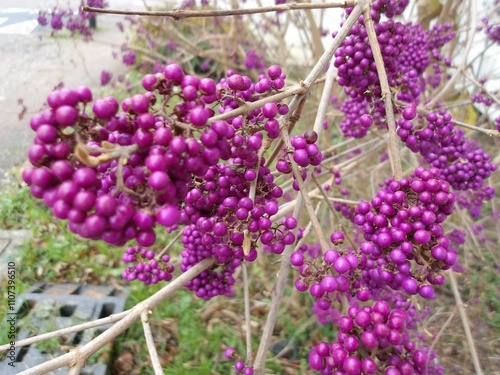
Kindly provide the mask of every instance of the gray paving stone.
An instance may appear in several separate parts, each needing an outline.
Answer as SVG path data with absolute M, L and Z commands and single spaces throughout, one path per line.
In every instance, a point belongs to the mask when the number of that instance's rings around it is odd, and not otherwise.
M 37 283 L 28 289 L 27 293 L 22 296 L 23 303 L 21 309 L 31 308 L 23 318 L 18 320 L 19 335 L 17 340 L 31 336 L 37 333 L 49 332 L 54 330 L 71 326 L 111 315 L 123 311 L 125 307 L 127 294 L 123 291 L 110 286 L 100 286 L 71 284 Z M 28 369 L 64 353 L 57 349 L 55 353 L 44 353 L 37 345 L 24 348 L 16 348 L 16 356 L 15 369 L 9 366 L 7 361 L 0 362 L 0 374 L 16 374 L 24 369 Z M 64 342 L 65 348 L 83 345 L 91 341 L 94 337 L 107 329 L 111 325 L 106 325 L 92 329 L 67 335 Z M 82 371 L 81 375 L 105 375 L 107 370 L 107 364 L 101 363 L 87 365 Z M 65 368 L 54 372 L 53 374 L 66 375 L 69 369 Z

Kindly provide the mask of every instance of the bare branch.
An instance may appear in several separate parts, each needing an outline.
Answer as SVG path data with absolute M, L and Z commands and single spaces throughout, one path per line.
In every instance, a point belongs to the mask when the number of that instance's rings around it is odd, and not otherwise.
M 483 375 L 483 373 L 474 343 L 469 324 L 467 315 L 465 311 L 454 273 L 451 270 L 447 272 L 451 282 L 451 285 L 456 304 L 461 318 L 467 341 L 472 358 L 476 374 L 479 375 Z
M 48 333 L 42 334 L 18 341 L 16 341 L 16 347 L 22 347 L 33 344 L 50 339 L 66 335 L 71 333 L 78 332 L 88 329 L 94 328 L 103 325 L 117 322 L 130 313 L 130 310 L 126 310 L 126 311 L 108 316 L 108 317 L 85 323 L 66 328 L 61 329 L 54 331 Z M 0 352 L 8 350 L 10 346 L 8 343 L 4 345 L 0 346 Z
M 369 9 L 366 9 L 364 13 L 364 19 L 369 41 L 372 51 L 376 66 L 381 88 L 381 94 L 385 104 L 386 116 L 389 132 L 389 156 L 393 173 L 396 180 L 402 180 L 402 171 L 398 140 L 394 115 L 394 111 L 392 101 L 392 95 L 390 89 L 380 48 Z
M 292 168 L 293 174 L 298 184 L 300 193 L 303 198 L 305 207 L 308 213 L 309 218 L 311 221 L 319 242 L 323 251 L 324 252 L 328 251 L 330 247 L 327 241 L 319 220 L 314 212 L 314 208 L 308 194 L 307 189 L 298 166 L 296 162 L 290 157 L 290 161 Z M 283 129 L 281 133 L 286 147 L 289 149 L 292 149 L 292 147 L 290 139 L 286 129 Z
M 432 99 L 427 105 L 428 109 L 434 107 L 449 90 L 454 84 L 459 75 L 464 71 L 468 64 L 467 63 L 470 51 L 474 43 L 474 37 L 476 33 L 477 18 L 476 1 L 472 0 L 471 3 L 471 11 L 470 15 L 471 19 L 470 26 L 470 33 L 468 37 L 467 43 L 463 52 L 463 58 L 461 63 L 454 74 L 447 82 L 445 86 L 436 93 L 432 95 Z
M 281 11 L 308 9 L 346 8 L 354 6 L 357 1 L 342 0 L 325 3 L 311 3 L 299 4 L 295 3 L 264 7 L 241 9 L 219 10 L 189 10 L 175 9 L 171 11 L 140 11 L 120 10 L 96 8 L 87 6 L 82 6 L 82 11 L 87 12 L 123 15 L 150 16 L 159 17 L 170 17 L 176 20 L 190 18 L 236 16 L 250 14 L 257 14 Z
M 245 263 L 242 263 L 242 268 L 244 292 L 245 321 L 246 337 L 246 351 L 247 349 L 246 358 L 246 362 L 248 366 L 251 366 L 253 361 L 251 339 L 251 322 L 250 307 L 249 288 L 247 268 Z
M 155 375 L 163 375 L 164 373 L 158 355 L 155 345 L 148 319 L 149 311 L 146 310 L 141 313 L 141 320 L 143 328 L 147 346 L 154 371 Z
M 453 123 L 463 128 L 475 131 L 482 133 L 491 137 L 500 137 L 500 133 L 498 130 L 492 129 L 485 129 L 472 125 L 453 119 Z M 421 107 L 417 107 L 417 111 L 419 114 L 426 115 L 431 112 Z M 401 101 L 395 100 L 396 104 L 404 106 L 408 104 Z

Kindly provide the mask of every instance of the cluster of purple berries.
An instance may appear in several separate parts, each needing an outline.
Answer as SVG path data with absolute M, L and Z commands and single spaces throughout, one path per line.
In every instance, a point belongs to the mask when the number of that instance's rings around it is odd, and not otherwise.
M 359 269 L 364 267 L 367 261 L 367 256 L 348 247 L 335 249 L 330 249 L 323 254 L 319 253 L 312 255 L 306 251 L 308 247 L 302 247 L 291 255 L 290 261 L 292 266 L 297 267 L 300 277 L 295 280 L 295 288 L 301 292 L 309 291 L 312 297 L 316 300 L 317 308 L 325 311 L 330 309 L 332 302 L 340 298 L 340 294 L 354 293 L 359 300 L 367 301 L 371 296 L 359 281 Z M 337 231 L 332 233 L 331 238 L 331 242 L 336 246 L 342 245 L 344 241 L 344 233 Z
M 484 91 L 478 91 L 471 96 L 471 101 L 474 103 L 483 104 L 488 107 L 492 105 L 495 101 Z
M 407 329 L 416 329 L 418 323 L 423 321 L 429 316 L 431 311 L 431 307 L 427 306 L 422 309 L 418 307 L 416 303 L 412 300 L 403 292 L 399 291 L 395 291 L 389 288 L 385 288 L 377 297 L 377 301 L 384 301 L 388 303 L 395 308 L 405 310 L 408 315 Z
M 222 79 L 217 86 L 217 95 L 220 105 L 218 109 L 220 114 L 226 113 L 241 106 L 241 102 L 253 102 L 282 89 L 285 84 L 286 75 L 278 65 L 273 65 L 268 68 L 267 75 L 261 73 L 257 83 L 253 83 L 249 77 L 240 75 L 228 70 L 227 79 Z M 279 123 L 275 118 L 279 115 L 284 115 L 288 113 L 288 105 L 274 102 L 269 102 L 261 107 L 249 112 L 246 116 L 240 116 L 226 120 L 237 130 L 241 129 L 249 133 L 265 130 L 271 140 L 280 136 Z
M 370 46 L 364 21 L 361 18 L 351 29 L 350 34 L 335 53 L 334 65 L 338 68 L 338 81 L 339 85 L 344 86 L 346 94 L 352 98 L 361 101 L 366 97 L 373 98 L 379 98 L 381 92 L 375 63 L 372 51 Z M 390 20 L 373 25 L 375 30 L 383 56 L 383 60 L 390 84 L 394 83 L 395 79 L 399 74 L 399 67 L 397 63 L 397 58 L 402 52 L 404 48 L 410 41 L 410 37 L 406 32 L 405 26 L 400 23 Z
M 93 31 L 89 24 L 89 19 L 95 15 L 95 13 L 85 12 L 79 9 L 76 15 L 73 9 L 64 9 L 57 7 L 55 7 L 49 11 L 40 11 L 37 20 L 40 26 L 45 26 L 49 24 L 53 31 L 53 34 L 65 28 L 71 32 L 71 35 L 79 34 L 83 36 L 87 39 L 93 34 Z M 96 8 L 104 8 L 109 5 L 107 1 L 103 0 L 87 0 L 87 5 Z
M 449 182 L 452 187 L 457 190 L 478 189 L 483 186 L 483 181 L 489 177 L 498 167 L 491 162 L 490 156 L 483 151 L 475 141 L 466 141 L 464 131 L 456 129 L 450 114 L 443 110 L 429 113 L 424 117 L 417 117 L 416 106 L 412 104 L 404 109 L 401 117 L 398 121 L 398 134 L 401 139 L 413 152 L 421 154 L 426 162 L 432 167 L 438 168 L 441 172 L 441 178 Z M 416 117 L 417 124 L 413 124 Z
M 310 130 L 301 135 L 294 136 L 290 139 L 293 149 L 288 152 L 284 148 L 282 157 L 277 161 L 276 168 L 280 173 L 287 174 L 292 173 L 292 168 L 289 157 L 289 152 L 292 156 L 292 158 L 299 167 L 306 168 L 310 165 L 316 167 L 320 165 L 324 158 L 317 144 L 318 136 L 316 132 L 312 130 Z M 295 180 L 293 183 L 293 187 L 296 191 L 300 190 L 296 181 Z M 302 178 L 305 179 L 307 176 L 305 169 L 301 169 Z
M 48 98 L 49 108 L 31 119 L 32 128 L 37 132 L 36 144 L 29 149 L 29 159 L 36 168 L 27 168 L 23 174 L 26 182 L 31 185 L 33 195 L 44 200 L 53 210 L 56 217 L 69 220 L 69 229 L 87 238 L 102 239 L 111 244 L 122 245 L 135 237 L 139 245 L 146 247 L 153 245 L 156 239 L 153 229 L 156 223 L 168 227 L 176 225 L 180 214 L 177 204 L 187 195 L 187 187 L 193 175 L 203 175 L 210 166 L 217 164 L 220 158 L 229 158 L 230 152 L 228 126 L 220 128 L 216 123 L 201 132 L 200 140 L 178 135 L 176 106 L 171 117 L 173 123 L 151 113 L 157 97 L 152 93 L 138 94 L 124 100 L 121 106 L 124 112 L 118 113 L 119 103 L 113 96 L 95 100 L 92 109 L 95 115 L 91 117 L 85 113 L 85 104 L 93 100 L 89 89 L 82 88 L 75 91 L 64 89 L 51 93 Z M 180 86 L 184 80 L 179 67 L 168 65 L 164 72 L 177 74 L 170 84 Z M 125 159 L 107 156 L 117 150 L 130 150 L 125 154 Z M 73 127 L 74 132 L 65 132 L 63 128 Z M 74 150 L 76 158 L 70 157 Z M 78 95 L 86 95 L 82 100 Z
M 302 135 L 294 136 L 291 139 L 291 143 L 294 149 L 292 156 L 293 159 L 299 166 L 304 168 L 310 165 L 314 166 L 318 166 L 321 162 L 323 160 L 323 156 L 316 142 L 318 138 L 317 132 L 313 131 L 308 131 Z
M 392 18 L 403 13 L 409 3 L 409 0 L 374 0 L 371 6 L 370 14 L 372 18 L 373 18 L 375 22 L 379 22 L 382 14 L 383 14 L 388 18 Z
M 293 218 L 284 218 L 281 224 L 272 222 L 272 216 L 278 212 L 278 200 L 282 195 L 282 189 L 275 185 L 269 169 L 264 166 L 263 158 L 258 173 L 239 164 L 221 164 L 210 169 L 203 178 L 194 179 L 192 188 L 185 198 L 185 204 L 180 221 L 188 226 L 184 229 L 182 241 L 184 245 L 181 270 L 186 270 L 203 259 L 214 256 L 222 267 L 222 273 L 218 274 L 213 270 L 207 271 L 202 282 L 190 282 L 188 287 L 196 291 L 199 296 L 208 299 L 216 295 L 231 293 L 232 275 L 233 271 L 243 260 L 251 262 L 257 258 L 257 241 L 262 242 L 264 249 L 280 255 L 287 244 L 295 243 L 295 237 L 292 231 L 297 226 L 297 220 Z M 215 278 L 225 287 L 212 288 L 209 295 L 205 293 L 207 281 Z M 251 186 L 257 180 L 255 197 L 253 201 L 249 196 Z M 231 282 L 227 282 L 228 277 Z
M 443 71 L 442 67 L 451 67 L 451 59 L 448 57 L 444 58 L 440 52 L 441 48 L 455 38 L 456 33 L 454 29 L 454 25 L 450 23 L 446 23 L 444 24 L 435 24 L 430 30 L 426 32 L 428 41 L 428 45 L 427 49 L 432 61 L 433 72 L 429 72 L 425 79 L 427 84 L 434 88 L 438 87 L 442 80 L 444 71 Z
M 170 256 L 166 255 L 161 256 L 159 260 L 155 259 L 155 255 L 154 251 L 138 246 L 128 247 L 121 259 L 126 263 L 135 263 L 131 266 L 127 266 L 122 274 L 122 278 L 129 281 L 138 280 L 147 285 L 156 284 L 161 281 L 170 281 L 175 267 L 170 262 Z
M 345 137 L 363 138 L 367 133 L 373 122 L 373 118 L 369 115 L 368 104 L 366 100 L 359 101 L 359 99 L 347 98 L 342 102 L 340 110 L 344 113 L 344 118 L 341 120 L 340 125 L 342 132 Z
M 426 350 L 418 349 L 415 341 L 411 339 L 408 329 L 409 314 L 403 309 L 392 309 L 386 301 L 377 301 L 372 306 L 368 305 L 360 308 L 352 306 L 348 309 L 348 315 L 341 316 L 338 321 L 339 332 L 336 341 L 330 343 L 320 342 L 309 351 L 309 362 L 312 368 L 319 371 L 323 374 L 334 374 L 341 373 L 349 375 L 372 374 L 382 373 L 388 375 L 427 374 L 428 355 Z
M 379 16 L 372 15 L 377 22 L 374 26 L 381 50 L 388 80 L 391 87 L 397 88 L 397 99 L 410 103 L 418 103 L 420 95 L 427 83 L 434 85 L 440 81 L 441 70 L 440 65 L 444 59 L 440 52 L 440 48 L 455 36 L 451 29 L 451 25 L 438 25 L 425 32 L 419 24 L 402 24 L 391 20 L 380 22 Z M 339 69 L 339 83 L 349 97 L 342 102 L 341 109 L 345 116 L 340 125 L 344 136 L 350 136 L 360 138 L 365 136 L 373 122 L 380 128 L 385 128 L 385 107 L 379 98 L 381 93 L 375 63 L 368 39 L 364 23 L 361 18 L 351 29 L 350 35 L 336 52 L 335 66 Z M 388 17 L 393 16 L 406 7 L 407 1 L 401 1 L 398 6 L 396 1 L 377 1 L 372 4 L 372 13 L 378 14 L 377 9 L 382 9 L 387 12 Z M 429 80 L 423 77 L 431 62 L 435 72 L 430 74 Z
M 490 201 L 495 197 L 496 191 L 495 186 L 483 186 L 477 189 L 458 192 L 457 197 L 457 202 L 459 207 L 463 209 L 467 209 L 472 218 L 476 219 L 481 216 L 481 211 L 482 207 L 485 203 Z
M 277 212 L 277 200 L 283 193 L 274 184 L 268 169 L 262 166 L 258 168 L 258 152 L 262 146 L 264 125 L 261 118 L 276 121 L 273 117 L 288 112 L 287 105 L 269 103 L 246 118 L 261 129 L 252 129 L 237 122 L 240 118 L 208 123 L 214 112 L 209 105 L 216 102 L 222 106 L 245 100 L 255 100 L 255 85 L 236 74 L 232 74 L 223 84 L 217 85 L 212 79 L 186 75 L 177 64 L 169 64 L 161 72 L 144 76 L 142 80 L 143 88 L 148 92 L 124 99 L 121 105 L 113 96 L 92 101 L 92 92 L 86 87 L 70 90 L 65 88 L 52 92 L 47 99 L 49 107 L 31 118 L 31 127 L 37 134 L 34 145 L 29 149 L 29 159 L 33 166 L 23 171 L 23 178 L 34 196 L 44 200 L 56 217 L 68 220 L 69 229 L 85 238 L 99 239 L 120 246 L 135 238 L 140 247 L 149 247 L 156 242 L 155 226 L 159 224 L 170 230 L 176 229 L 179 224 L 196 224 L 200 217 L 209 217 L 215 212 L 213 208 L 228 198 L 231 202 L 246 197 L 237 213 L 219 217 L 220 225 L 229 217 L 230 227 L 239 221 L 249 225 L 251 236 L 257 237 L 255 228 L 262 232 L 262 241 L 278 253 L 283 250 L 275 243 L 293 243 L 295 239 L 289 229 L 276 230 L 268 217 Z M 265 96 L 283 83 L 284 75 L 277 65 L 268 69 L 271 86 L 260 93 Z M 256 181 L 256 201 L 248 198 L 249 186 Z M 159 115 L 155 105 L 160 102 L 165 114 Z M 232 159 L 229 164 L 216 166 L 222 160 Z M 189 192 L 193 202 L 183 205 Z M 249 96 L 242 95 L 243 89 L 250 90 Z M 247 209 L 248 221 L 241 217 Z M 250 211 L 254 208 L 254 219 L 250 219 Z M 227 262 L 227 257 L 221 256 L 221 262 Z M 92 114 L 87 113 L 87 108 L 92 108 Z M 268 78 L 261 77 L 260 84 Z
M 189 290 L 194 291 L 197 297 L 207 300 L 220 295 L 227 297 L 232 297 L 236 294 L 232 286 L 236 283 L 233 274 L 237 267 L 241 265 L 241 259 L 235 259 L 223 264 L 216 264 L 204 271 L 188 282 L 185 285 Z M 182 232 L 182 241 L 184 248 L 181 254 L 182 258 L 182 262 L 179 268 L 183 272 L 185 272 L 201 261 L 212 256 L 212 246 L 207 246 L 202 244 L 202 236 L 193 223 L 185 227 Z
M 484 31 L 488 38 L 493 42 L 500 44 L 500 25 L 494 22 L 492 22 L 486 18 L 483 18 L 482 20 L 484 24 Z M 494 5 L 498 6 L 498 1 L 496 1 Z
M 384 127 L 385 107 L 380 99 L 381 90 L 375 63 L 363 19 L 360 19 L 351 29 L 350 34 L 335 53 L 334 65 L 338 68 L 339 85 L 344 86 L 344 90 L 348 97 L 342 104 L 341 109 L 346 115 L 341 122 L 341 128 L 344 136 L 363 137 L 374 121 L 380 127 Z M 398 57 L 403 53 L 404 49 L 410 42 L 410 36 L 406 31 L 406 27 L 401 23 L 388 20 L 374 25 L 378 41 L 382 52 L 385 69 L 391 86 L 397 86 L 397 80 L 401 72 L 398 62 Z M 368 107 L 373 108 L 368 111 Z
M 388 180 L 385 185 L 370 202 L 361 201 L 357 207 L 354 222 L 362 228 L 365 240 L 360 246 L 360 251 L 369 258 L 362 272 L 363 280 L 372 292 L 386 285 L 395 290 L 401 289 L 410 294 L 419 294 L 424 298 L 434 298 L 434 292 L 431 284 L 443 284 L 444 278 L 439 271 L 451 268 L 456 262 L 457 256 L 441 225 L 452 212 L 456 196 L 451 192 L 449 183 L 439 179 L 439 170 L 433 167 L 429 170 L 418 166 L 412 178 L 405 178 L 400 181 Z

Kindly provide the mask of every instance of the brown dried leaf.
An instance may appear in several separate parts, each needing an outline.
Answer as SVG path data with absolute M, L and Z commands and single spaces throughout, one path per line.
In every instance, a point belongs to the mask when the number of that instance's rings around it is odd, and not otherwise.
M 244 231 L 244 238 L 242 247 L 243 247 L 244 254 L 247 255 L 250 253 L 251 243 L 251 239 L 249 233 L 249 232 L 246 228 Z
M 79 144 L 78 143 L 75 147 L 74 153 L 77 159 L 85 165 L 93 167 L 99 165 L 97 158 L 90 155 L 85 147 Z
M 114 365 L 114 369 L 118 375 L 127 375 L 133 370 L 135 365 L 134 362 L 134 356 L 131 352 L 127 351 L 115 360 Z
M 203 321 L 207 321 L 212 318 L 212 317 L 219 309 L 220 308 L 218 304 L 213 304 L 209 306 L 203 311 L 203 312 L 201 316 Z

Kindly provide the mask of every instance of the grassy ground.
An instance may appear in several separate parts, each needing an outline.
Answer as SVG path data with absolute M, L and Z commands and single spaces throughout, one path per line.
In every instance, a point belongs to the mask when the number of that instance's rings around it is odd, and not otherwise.
M 17 182 L 0 195 L 0 229 L 29 229 L 34 236 L 20 247 L 17 279 L 18 295 L 37 282 L 64 282 L 113 285 L 119 288 L 126 288 L 129 294 L 126 308 L 131 308 L 166 284 L 147 287 L 138 283 L 129 284 L 122 281 L 120 276 L 124 266 L 120 259 L 123 249 L 108 246 L 104 243 L 82 239 L 67 230 L 65 222 L 54 219 L 50 211 L 44 206 L 43 202 L 32 197 L 28 188 Z M 244 336 L 243 301 L 240 289 L 234 299 L 219 298 L 207 303 L 195 297 L 188 290 L 181 290 L 174 298 L 163 303 L 156 309 L 151 317 L 152 329 L 162 363 L 167 374 L 226 374 L 231 372 L 232 364 L 224 358 L 223 353 L 227 346 L 235 347 L 244 357 Z M 293 360 L 274 360 L 269 366 L 275 373 L 296 373 L 297 368 L 302 373 L 306 372 L 307 342 L 320 332 L 316 329 L 296 333 L 299 328 L 310 319 L 304 312 L 304 306 L 311 306 L 308 296 L 294 294 L 286 308 L 293 306 L 292 313 L 286 314 L 276 327 L 277 343 L 274 349 L 275 355 L 288 340 L 295 335 Z M 115 341 L 110 353 L 98 353 L 88 361 L 93 363 L 100 357 L 110 356 L 112 374 L 152 374 L 141 325 L 139 321 Z M 272 289 L 270 272 L 276 272 L 276 268 L 252 270 L 250 265 L 250 272 L 256 271 L 252 286 L 258 291 L 253 297 L 255 304 L 252 313 L 252 328 L 259 333 L 267 311 L 267 298 L 259 291 Z M 67 349 L 64 339 L 50 339 L 36 347 L 47 354 Z M 6 295 L 3 291 L 0 295 L 0 316 L 5 316 Z M 165 244 L 170 238 L 164 233 L 159 233 L 159 244 Z M 258 342 L 254 339 L 253 350 L 257 349 Z M 0 336 L 0 342 L 7 342 L 6 337 Z M 26 320 L 20 320 L 18 324 L 29 324 Z M 5 290 L 6 285 L 4 281 L 0 289 Z M 172 251 L 178 254 L 181 249 L 177 248 Z

